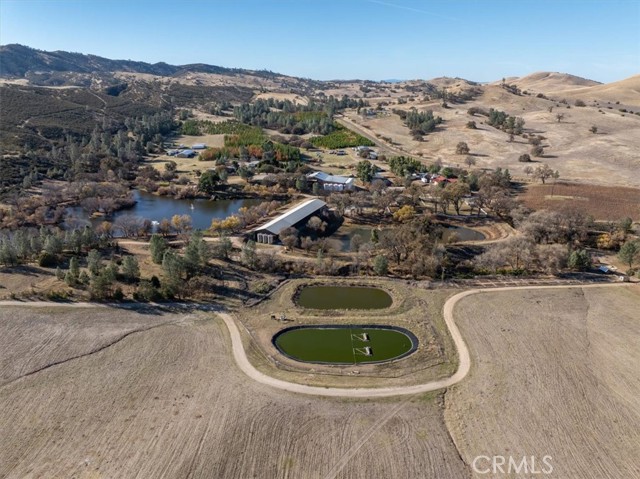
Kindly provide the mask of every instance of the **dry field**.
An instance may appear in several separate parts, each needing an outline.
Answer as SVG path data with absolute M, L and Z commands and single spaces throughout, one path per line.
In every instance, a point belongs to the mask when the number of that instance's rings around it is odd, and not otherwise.
M 0 313 L 0 350 L 4 384 L 0 388 L 0 477 L 95 478 L 131 477 L 322 478 L 420 477 L 469 478 L 468 469 L 461 460 L 444 424 L 441 394 L 375 402 L 322 399 L 285 393 L 256 383 L 243 376 L 231 359 L 228 335 L 221 321 L 203 314 L 145 314 L 109 309 L 53 311 L 3 307 Z M 60 364 L 42 369 L 55 361 Z
M 524 202 L 526 206 L 535 210 L 542 209 L 561 211 L 578 210 L 593 216 L 597 220 L 615 221 L 629 216 L 636 221 L 640 221 L 640 188 L 609 187 L 562 183 L 555 184 L 535 185 L 528 185 L 520 197 Z
M 472 368 L 467 378 L 446 392 L 446 422 L 466 464 L 471 464 L 476 456 L 513 455 L 518 461 L 524 456 L 537 456 L 539 463 L 545 455 L 552 456 L 553 474 L 539 477 L 588 479 L 640 477 L 640 464 L 637 460 L 640 449 L 640 386 L 638 366 L 640 362 L 640 324 L 637 313 L 640 309 L 640 292 L 636 286 L 497 292 L 470 296 L 459 303 L 454 312 L 459 327 L 469 346 Z M 530 475 L 498 475 L 494 477 L 534 477 Z M 477 474 L 478 478 L 489 476 Z
M 616 109 L 624 106 L 635 111 L 637 107 L 640 107 L 640 75 L 636 75 L 616 82 L 585 87 L 578 87 L 554 90 L 550 90 L 547 92 L 555 98 L 565 98 L 568 100 L 581 99 L 584 101 L 593 101 L 609 105 L 614 104 Z
M 507 83 L 516 85 L 522 90 L 526 90 L 535 93 L 541 92 L 548 93 L 552 91 L 556 92 L 581 88 L 585 88 L 601 85 L 599 82 L 564 73 L 552 72 L 536 72 L 520 78 L 516 77 L 506 79 Z M 493 84 L 498 84 L 501 82 L 496 82 Z

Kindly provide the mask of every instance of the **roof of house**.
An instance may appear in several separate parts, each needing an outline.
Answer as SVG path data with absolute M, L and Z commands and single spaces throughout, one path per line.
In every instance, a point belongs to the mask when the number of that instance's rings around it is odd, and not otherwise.
M 458 181 L 458 179 L 456 178 L 448 178 L 442 175 L 439 175 L 434 178 L 432 178 L 432 182 L 437 183 L 443 182 L 448 183 L 454 183 Z
M 206 148 L 206 144 L 202 143 L 196 143 L 198 144 L 193 144 L 192 147 L 194 149 L 204 149 Z
M 326 206 L 326 203 L 318 199 L 311 199 L 294 206 L 275 218 L 265 224 L 254 229 L 253 231 L 265 231 L 265 230 L 277 235 L 283 230 L 293 226 L 312 214 Z
M 349 184 L 354 182 L 354 178 L 343 176 L 331 175 L 322 171 L 318 171 L 308 175 L 308 178 L 314 178 L 323 182 L 332 183 Z
M 187 150 L 182 150 L 182 151 L 177 154 L 179 155 L 196 155 L 196 153 L 195 151 L 190 149 L 185 149 Z

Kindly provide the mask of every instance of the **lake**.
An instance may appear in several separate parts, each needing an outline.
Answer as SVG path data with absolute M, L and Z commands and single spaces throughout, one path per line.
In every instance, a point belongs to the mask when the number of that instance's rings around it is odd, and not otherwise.
M 262 203 L 260 199 L 232 199 L 228 200 L 188 199 L 176 199 L 169 197 L 159 196 L 140 191 L 134 190 L 134 197 L 137 202 L 133 207 L 117 211 L 108 220 L 112 222 L 122 215 L 136 216 L 158 222 L 165 218 L 170 220 L 173 215 L 189 215 L 192 219 L 192 225 L 194 229 L 209 229 L 212 219 L 222 219 L 236 213 L 243 207 L 250 207 Z M 84 224 L 99 225 L 106 218 L 90 218 L 81 206 L 67 208 L 67 218 L 66 223 L 75 225 Z

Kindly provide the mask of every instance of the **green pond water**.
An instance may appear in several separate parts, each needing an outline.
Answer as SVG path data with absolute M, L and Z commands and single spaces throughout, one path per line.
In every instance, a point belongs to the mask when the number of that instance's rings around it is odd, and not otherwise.
M 274 342 L 278 349 L 286 355 L 294 359 L 307 362 L 342 364 L 359 364 L 392 360 L 409 352 L 412 348 L 412 341 L 407 335 L 400 331 L 392 329 L 380 329 L 364 327 L 345 328 L 313 327 L 287 330 L 277 336 Z
M 377 288 L 344 286 L 346 287 L 334 286 L 307 286 L 302 289 L 296 299 L 297 304 L 305 308 L 316 309 L 381 309 L 389 307 L 392 303 L 392 299 L 389 294 L 382 290 Z

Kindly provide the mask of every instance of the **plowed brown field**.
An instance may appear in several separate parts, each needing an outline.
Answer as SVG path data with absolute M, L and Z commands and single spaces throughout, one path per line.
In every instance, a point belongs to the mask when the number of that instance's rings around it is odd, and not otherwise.
M 53 314 L 45 310 L 2 307 L 0 314 L 0 347 L 4 385 L 0 387 L 0 477 L 20 478 L 24 477 L 181 478 L 330 478 L 415 477 L 468 478 L 468 470 L 459 457 L 443 422 L 442 395 L 375 402 L 323 399 L 286 393 L 253 382 L 237 369 L 231 356 L 229 340 L 223 323 L 211 315 L 146 315 L 111 309 L 59 309 Z M 46 368 L 49 360 L 60 363 Z
M 636 285 L 628 288 L 582 288 L 497 292 L 469 296 L 458 303 L 454 313 L 463 336 L 468 339 L 472 368 L 466 379 L 447 391 L 445 420 L 466 463 L 471 465 L 476 456 L 512 456 L 520 461 L 523 456 L 536 456 L 539 466 L 545 454 L 552 457 L 553 474 L 488 475 L 478 474 L 474 477 L 539 477 L 588 479 L 640 477 L 640 464 L 637 459 L 640 448 L 640 316 L 640 292 Z M 488 462 L 483 459 L 477 463 L 480 470 L 485 470 Z

